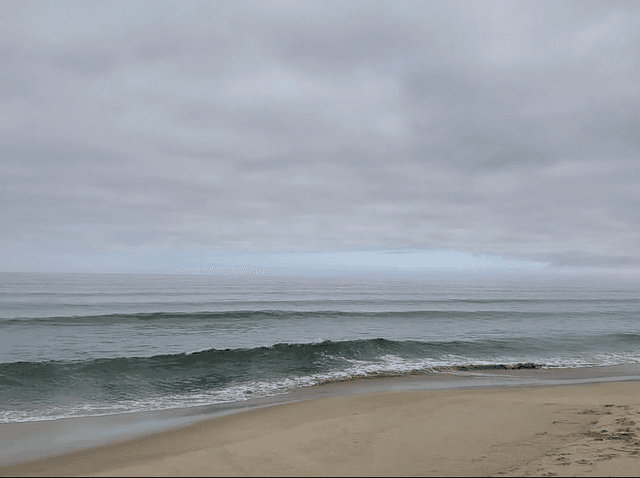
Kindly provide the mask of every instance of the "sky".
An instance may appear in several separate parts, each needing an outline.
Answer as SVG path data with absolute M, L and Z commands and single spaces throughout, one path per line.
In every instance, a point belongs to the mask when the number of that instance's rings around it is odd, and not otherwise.
M 295 1 L 20 1 L 0 4 L 0 271 L 165 271 L 217 267 L 317 269 L 609 271 L 636 274 L 640 271 L 640 66 L 640 1 L 461 1 Z

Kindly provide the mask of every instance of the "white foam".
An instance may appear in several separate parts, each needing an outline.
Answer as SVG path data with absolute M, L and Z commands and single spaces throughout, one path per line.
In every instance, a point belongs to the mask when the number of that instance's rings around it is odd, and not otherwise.
M 383 374 L 404 375 L 415 373 L 435 373 L 455 367 L 510 365 L 514 366 L 520 363 L 545 364 L 540 368 L 575 368 L 640 363 L 640 354 L 594 354 L 576 358 L 550 357 L 497 357 L 490 360 L 479 360 L 475 358 L 453 355 L 447 355 L 438 360 L 429 358 L 415 359 L 407 359 L 392 355 L 381 356 L 375 361 L 351 360 L 338 357 L 349 362 L 350 366 L 345 369 L 299 377 L 292 377 L 269 381 L 251 381 L 235 384 L 224 389 L 191 393 L 156 396 L 141 400 L 125 400 L 111 404 L 92 402 L 64 407 L 52 406 L 37 410 L 7 410 L 0 412 L 0 423 L 23 422 L 53 420 L 65 418 L 97 416 L 136 412 L 184 408 L 246 401 L 253 398 L 270 397 L 288 393 L 299 387 L 307 387 L 329 382 L 342 381 Z

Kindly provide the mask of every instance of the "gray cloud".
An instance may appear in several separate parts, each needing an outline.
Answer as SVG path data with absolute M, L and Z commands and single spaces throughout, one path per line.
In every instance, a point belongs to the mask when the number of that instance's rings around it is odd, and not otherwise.
M 0 268 L 20 269 L 46 250 L 58 253 L 159 250 L 341 250 L 390 248 L 445 249 L 592 267 L 638 268 L 640 80 L 637 2 L 152 2 L 24 2 L 0 5 L 0 218 L 2 222 Z

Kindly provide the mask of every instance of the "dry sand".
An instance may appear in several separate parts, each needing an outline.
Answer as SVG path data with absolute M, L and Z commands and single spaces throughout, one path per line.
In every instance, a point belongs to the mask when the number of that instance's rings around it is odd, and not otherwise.
M 640 476 L 640 381 L 628 381 L 585 385 L 467 390 L 395 392 L 338 396 L 276 406 L 208 420 L 193 425 L 124 442 L 37 461 L 0 468 L 0 475 L 84 475 L 107 476 L 226 475 L 338 475 L 591 476 Z

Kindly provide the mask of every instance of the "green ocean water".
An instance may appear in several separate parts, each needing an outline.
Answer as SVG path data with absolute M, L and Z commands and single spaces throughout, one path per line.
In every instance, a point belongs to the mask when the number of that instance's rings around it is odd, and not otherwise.
M 309 277 L 202 275 L 1 274 L 0 279 L 0 422 L 4 423 L 238 402 L 251 398 L 284 394 L 300 387 L 365 376 L 451 373 L 457 370 L 489 370 L 493 368 L 539 368 L 580 367 L 640 363 L 640 297 L 636 283 L 572 279 L 535 281 L 388 277 Z

